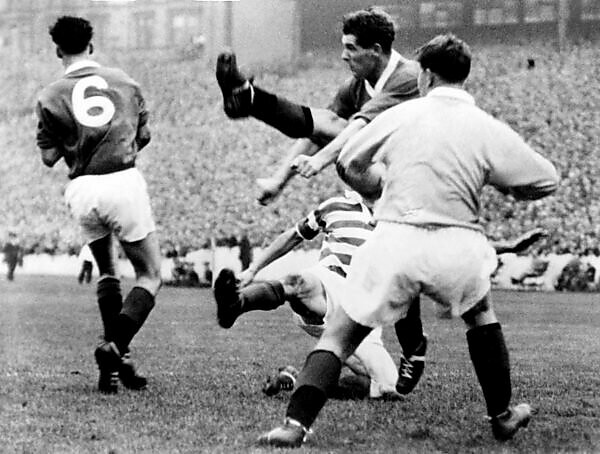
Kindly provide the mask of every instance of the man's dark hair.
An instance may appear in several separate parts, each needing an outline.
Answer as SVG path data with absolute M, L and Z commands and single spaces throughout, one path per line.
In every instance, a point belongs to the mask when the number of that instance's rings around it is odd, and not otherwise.
M 381 46 L 383 51 L 388 55 L 391 51 L 391 47 L 395 37 L 395 29 L 392 17 L 386 12 L 380 8 L 374 7 L 370 7 L 365 9 L 346 14 L 343 18 L 343 34 L 351 34 L 355 36 L 357 44 L 365 48 L 370 48 L 377 43 Z
M 48 29 L 54 43 L 67 55 L 74 55 L 79 54 L 85 51 L 91 40 L 93 35 L 93 28 L 89 21 L 80 17 L 68 16 L 62 16 Z
M 463 41 L 452 34 L 445 34 L 437 36 L 416 51 L 417 56 L 416 59 L 420 64 L 423 69 L 428 69 L 439 76 L 445 81 L 451 83 L 461 83 L 468 77 L 471 66 L 471 51 L 468 45 Z

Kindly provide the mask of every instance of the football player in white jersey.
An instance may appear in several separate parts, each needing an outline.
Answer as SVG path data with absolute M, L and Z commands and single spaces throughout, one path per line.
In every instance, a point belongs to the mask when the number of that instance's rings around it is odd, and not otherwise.
M 507 441 L 528 424 L 534 411 L 528 404 L 510 405 L 512 389 L 508 353 L 501 327 L 493 310 L 490 291 L 490 276 L 497 264 L 495 251 L 485 237 L 479 222 L 479 199 L 483 186 L 489 184 L 522 200 L 538 199 L 553 193 L 558 185 L 558 174 L 552 163 L 531 149 L 515 131 L 476 107 L 474 99 L 463 88 L 472 64 L 470 50 L 464 42 L 450 34 L 437 36 L 418 51 L 420 98 L 402 103 L 381 114 L 347 143 L 339 158 L 338 168 L 343 179 L 357 191 L 372 194 L 383 190 L 375 208 L 376 228 L 354 256 L 347 278 L 346 290 L 341 300 L 341 310 L 336 311 L 300 373 L 286 413 L 284 424 L 261 436 L 259 442 L 266 445 L 293 447 L 301 446 L 318 414 L 327 401 L 329 387 L 337 381 L 344 360 L 374 328 L 402 319 L 418 294 L 427 294 L 447 312 L 463 318 L 467 327 L 467 342 L 471 359 L 484 397 L 494 438 Z
M 344 197 L 334 197 L 326 200 L 293 227 L 278 236 L 238 279 L 230 269 L 222 269 L 215 283 L 215 295 L 217 303 L 217 321 L 222 328 L 230 328 L 239 316 L 246 312 L 259 310 L 266 311 L 275 310 L 287 301 L 294 312 L 294 319 L 301 328 L 313 337 L 320 337 L 335 308 L 339 307 L 346 275 L 355 251 L 370 235 L 375 225 L 371 211 L 363 202 L 357 193 L 347 190 Z M 409 356 L 401 355 L 399 372 L 381 340 L 381 329 L 374 329 L 345 363 L 351 370 L 369 380 L 367 395 L 372 398 L 395 397 L 396 393 L 407 394 L 413 390 L 423 373 L 427 339 L 423 332 L 419 305 L 414 303 L 403 319 L 395 325 L 396 333 L 402 347 L 417 345 Z M 305 240 L 313 240 L 320 232 L 324 234 L 318 263 L 312 267 L 285 276 L 277 280 L 254 282 L 256 274 L 274 261 L 290 252 Z M 510 241 L 497 242 L 492 245 L 500 252 L 516 252 L 524 249 L 539 239 L 545 233 L 538 228 Z M 281 388 L 290 390 L 295 379 L 294 369 L 288 366 L 270 381 L 265 389 L 266 394 L 274 394 Z

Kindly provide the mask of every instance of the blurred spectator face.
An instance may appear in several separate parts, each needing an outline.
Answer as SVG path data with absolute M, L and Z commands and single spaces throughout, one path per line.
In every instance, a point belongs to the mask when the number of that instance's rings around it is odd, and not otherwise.
M 361 47 L 357 42 L 357 36 L 350 34 L 346 34 L 342 36 L 343 53 L 341 59 L 347 63 L 353 75 L 358 78 L 363 78 L 368 80 L 372 78 L 371 76 L 376 73 L 380 59 L 380 52 L 377 51 L 378 47 L 368 48 Z

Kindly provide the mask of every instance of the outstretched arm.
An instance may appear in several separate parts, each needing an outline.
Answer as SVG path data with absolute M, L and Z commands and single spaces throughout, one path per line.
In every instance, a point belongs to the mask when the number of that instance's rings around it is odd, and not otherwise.
M 240 284 L 242 287 L 249 284 L 254 278 L 257 273 L 271 263 L 281 257 L 285 255 L 292 250 L 304 240 L 297 231 L 296 227 L 294 227 L 289 229 L 280 235 L 263 251 L 261 255 L 254 260 L 250 265 L 248 269 L 243 272 L 240 277 Z
M 262 205 L 267 205 L 273 201 L 281 192 L 290 180 L 297 172 L 292 168 L 292 164 L 297 157 L 302 155 L 311 156 L 319 150 L 320 146 L 308 139 L 297 139 L 294 143 L 285 157 L 280 162 L 278 168 L 272 177 L 266 178 L 261 178 L 256 180 L 257 184 L 260 188 L 260 192 L 257 198 L 258 202 Z
M 352 137 L 367 125 L 366 120 L 359 118 L 349 122 L 345 128 L 328 144 L 311 157 L 305 156 L 300 156 L 294 161 L 293 166 L 299 174 L 306 178 L 310 178 L 337 160 L 343 147 L 348 141 Z

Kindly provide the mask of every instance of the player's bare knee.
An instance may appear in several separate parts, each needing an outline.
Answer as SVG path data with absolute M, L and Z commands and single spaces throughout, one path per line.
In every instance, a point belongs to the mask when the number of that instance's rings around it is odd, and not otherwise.
M 331 352 L 338 357 L 341 361 L 345 362 L 348 356 L 344 354 L 345 350 L 339 341 L 335 336 L 326 336 L 326 330 L 321 337 L 317 343 L 314 349 L 317 350 L 325 350 Z
M 155 297 L 162 285 L 162 280 L 159 275 L 158 277 L 150 276 L 138 276 L 135 286 L 140 287 L 145 289 Z
M 302 286 L 305 281 L 304 277 L 299 273 L 291 273 L 287 275 L 286 275 L 283 281 L 283 282 L 285 286 L 289 286 L 291 288 L 297 288 L 301 286 Z
M 462 315 L 462 318 L 469 328 L 496 322 L 497 321 L 495 315 L 489 295 L 486 295 L 483 299 L 478 302 L 470 309 Z

